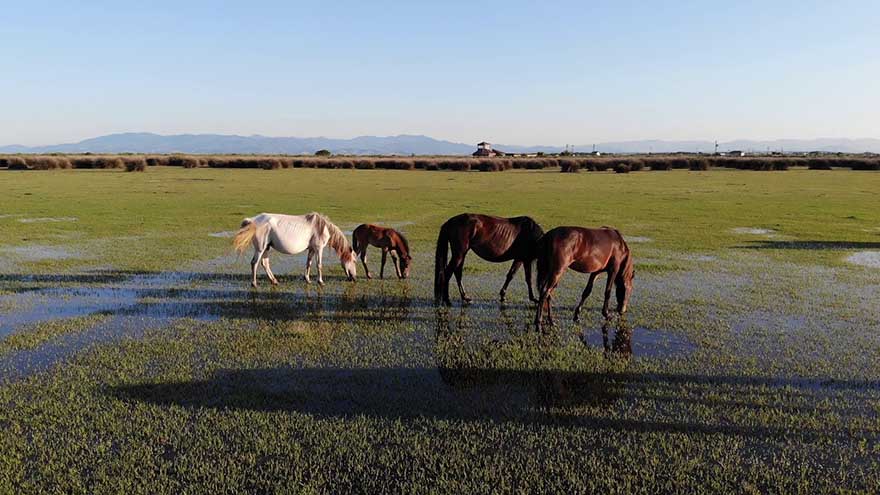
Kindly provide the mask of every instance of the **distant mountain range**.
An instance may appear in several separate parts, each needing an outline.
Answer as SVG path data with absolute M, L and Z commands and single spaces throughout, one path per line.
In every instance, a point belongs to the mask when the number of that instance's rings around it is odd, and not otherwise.
M 124 152 L 141 153 L 254 154 L 312 154 L 319 149 L 326 149 L 336 154 L 366 155 L 467 155 L 475 151 L 475 145 L 451 142 L 420 135 L 376 136 L 363 136 L 350 139 L 249 136 L 206 134 L 161 135 L 150 133 L 121 133 L 97 137 L 74 143 L 30 147 L 18 145 L 0 146 L 0 153 L 120 153 Z M 742 150 L 760 152 L 781 150 L 786 152 L 813 151 L 859 153 L 866 152 L 880 153 L 880 139 L 829 139 L 756 141 L 741 140 L 719 143 L 719 151 Z M 609 153 L 629 153 L 714 152 L 714 143 L 709 141 L 680 141 L 643 140 L 597 143 L 598 151 Z M 495 144 L 494 148 L 513 153 L 541 152 L 550 153 L 563 151 L 560 146 L 530 146 Z M 593 144 L 574 146 L 574 151 L 591 151 Z

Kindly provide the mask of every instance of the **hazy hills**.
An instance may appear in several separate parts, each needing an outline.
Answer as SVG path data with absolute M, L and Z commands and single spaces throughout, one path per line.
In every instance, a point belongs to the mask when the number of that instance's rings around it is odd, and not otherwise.
M 474 151 L 476 145 L 451 142 L 420 135 L 376 136 L 362 136 L 350 139 L 249 136 L 206 134 L 161 135 L 150 133 L 121 133 L 97 137 L 73 143 L 29 147 L 17 145 L 0 146 L 0 153 L 117 153 L 128 152 L 139 153 L 264 154 L 311 154 L 320 149 L 327 149 L 336 154 L 381 155 L 466 155 Z M 741 140 L 719 143 L 719 150 L 768 151 L 822 151 L 856 153 L 869 152 L 880 153 L 880 139 L 832 139 L 755 141 Z M 623 153 L 710 152 L 714 151 L 714 143 L 710 141 L 681 141 L 642 140 L 598 143 L 596 149 L 608 153 Z M 496 144 L 495 148 L 509 152 L 560 152 L 563 148 L 556 146 L 529 146 Z M 575 145 L 575 151 L 590 151 L 592 144 Z

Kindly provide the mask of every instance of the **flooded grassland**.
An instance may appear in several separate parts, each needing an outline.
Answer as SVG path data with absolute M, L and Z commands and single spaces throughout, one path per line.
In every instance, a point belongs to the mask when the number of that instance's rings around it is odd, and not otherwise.
M 734 171 L 564 175 L 547 171 L 487 173 L 303 170 L 159 170 L 140 175 L 85 171 L 0 174 L 9 195 L 0 198 L 0 433 L 0 492 L 36 491 L 161 493 L 235 491 L 351 492 L 626 491 L 877 491 L 880 468 L 880 274 L 871 254 L 880 251 L 880 175 L 847 171 L 762 173 Z M 465 211 L 532 216 L 543 225 L 614 225 L 631 241 L 637 272 L 630 314 L 606 324 L 600 316 L 602 277 L 577 324 L 571 316 L 587 277 L 566 272 L 553 305 L 558 324 L 544 335 L 533 333 L 534 311 L 519 272 L 502 306 L 497 295 L 509 265 L 490 264 L 469 253 L 463 279 L 474 304 L 447 308 L 433 305 L 433 254 L 437 229 L 447 217 Z M 282 285 L 273 288 L 262 273 L 258 290 L 248 287 L 248 253 L 240 258 L 229 252 L 229 236 L 243 218 L 262 211 L 300 213 L 321 210 L 346 231 L 365 221 L 395 226 L 408 236 L 414 255 L 411 278 L 346 282 L 333 252 L 325 253 L 325 287 L 303 282 L 304 256 L 271 258 Z M 371 271 L 378 272 L 378 252 L 371 251 Z

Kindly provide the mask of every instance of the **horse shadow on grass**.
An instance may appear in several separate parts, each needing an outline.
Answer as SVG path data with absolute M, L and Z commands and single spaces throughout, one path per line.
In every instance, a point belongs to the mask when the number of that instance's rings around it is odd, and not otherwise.
M 289 413 L 310 415 L 318 419 L 344 419 L 364 417 L 386 420 L 443 420 L 530 424 L 622 432 L 655 432 L 706 435 L 721 434 L 760 438 L 798 438 L 806 442 L 831 438 L 848 442 L 861 439 L 877 440 L 877 432 L 849 425 L 845 419 L 814 427 L 795 426 L 809 423 L 815 405 L 791 407 L 786 412 L 803 415 L 804 421 L 778 421 L 758 426 L 748 417 L 741 420 L 744 407 L 777 415 L 779 407 L 743 400 L 763 380 L 743 377 L 543 370 L 489 369 L 461 367 L 356 369 L 352 368 L 282 368 L 223 370 L 204 380 L 128 384 L 111 387 L 104 392 L 119 400 L 185 408 Z M 616 403 L 631 404 L 637 400 L 642 407 L 657 408 L 658 401 L 666 404 L 648 419 L 637 419 Z M 820 399 L 820 391 L 790 383 L 773 391 L 785 404 L 790 392 L 813 393 Z M 683 404 L 694 404 L 703 420 L 688 417 Z M 790 399 L 800 405 L 809 400 L 796 393 Z M 670 396 L 670 390 L 677 390 L 686 401 Z M 854 421 L 858 414 L 842 408 Z

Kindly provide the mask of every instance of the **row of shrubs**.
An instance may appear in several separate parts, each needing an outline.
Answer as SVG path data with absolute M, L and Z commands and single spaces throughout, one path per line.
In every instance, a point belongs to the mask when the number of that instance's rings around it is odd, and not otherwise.
M 148 159 L 140 156 L 58 156 L 32 155 L 24 155 L 22 156 L 0 157 L 0 168 L 6 167 L 11 170 L 46 170 L 69 169 L 124 169 L 128 171 L 144 171 L 148 164 Z
M 148 165 L 182 166 L 189 168 L 201 167 L 222 168 L 256 168 L 270 170 L 288 168 L 353 169 L 421 170 L 441 170 L 464 171 L 476 170 L 485 171 L 502 171 L 517 168 L 537 169 L 558 166 L 557 160 L 548 159 L 506 159 L 502 158 L 480 159 L 452 158 L 349 158 L 345 157 L 337 158 L 255 157 L 212 157 L 173 156 L 169 157 L 152 157 L 147 159 Z
M 744 170 L 769 171 L 787 170 L 793 167 L 805 167 L 815 170 L 830 170 L 834 168 L 849 168 L 855 170 L 880 170 L 880 158 L 852 158 L 742 157 L 737 158 L 723 157 L 641 157 L 608 159 L 600 158 L 563 159 L 559 169 L 563 172 L 577 172 L 581 170 L 598 171 L 612 170 L 618 173 L 624 173 L 643 170 L 662 171 L 678 169 L 700 171 L 708 170 L 712 168 L 728 168 Z
M 784 170 L 798 166 L 818 170 L 829 170 L 833 168 L 849 168 L 855 170 L 880 170 L 880 158 L 860 157 L 760 157 L 665 156 L 605 158 L 589 157 L 485 158 L 481 159 L 463 158 L 407 158 L 339 157 L 330 158 L 290 157 L 168 155 L 151 156 L 127 155 L 92 156 L 86 155 L 19 155 L 0 157 L 0 167 L 15 170 L 92 169 L 124 169 L 128 171 L 142 171 L 151 166 L 234 168 L 274 170 L 288 168 L 423 170 L 482 171 L 501 171 L 513 169 L 535 169 L 556 168 L 565 173 L 612 170 L 618 173 L 645 170 L 659 171 L 681 169 L 698 171 L 713 168 L 728 168 L 765 171 Z

